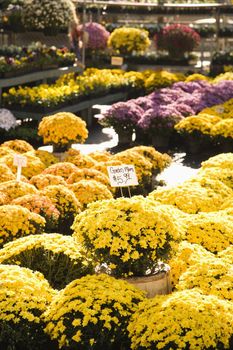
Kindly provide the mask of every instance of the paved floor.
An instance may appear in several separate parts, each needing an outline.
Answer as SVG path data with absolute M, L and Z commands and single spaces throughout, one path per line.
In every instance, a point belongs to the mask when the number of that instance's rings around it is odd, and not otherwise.
M 158 176 L 158 180 L 163 180 L 168 186 L 172 186 L 181 183 L 187 179 L 195 175 L 199 166 L 200 162 L 197 161 L 196 157 L 191 157 L 187 158 L 186 153 L 178 151 L 173 151 L 169 152 L 173 158 L 173 163 Z M 114 130 L 110 128 L 102 128 L 98 124 L 94 124 L 91 130 L 89 130 L 89 136 L 85 143 L 86 144 L 74 144 L 72 147 L 81 151 L 81 153 L 86 154 L 95 151 L 114 150 L 114 152 L 119 151 L 117 146 L 118 142 L 118 137 Z M 52 152 L 52 146 L 45 146 L 40 149 L 45 149 Z

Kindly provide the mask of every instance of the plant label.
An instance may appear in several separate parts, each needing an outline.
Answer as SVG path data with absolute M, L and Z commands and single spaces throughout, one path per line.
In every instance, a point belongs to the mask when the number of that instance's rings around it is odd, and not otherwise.
M 138 185 L 138 181 L 134 165 L 122 165 L 120 166 L 108 166 L 107 169 L 110 181 L 111 186 L 114 187 L 125 187 L 134 186 Z
M 111 65 L 120 66 L 124 65 L 123 64 L 123 57 L 119 57 L 113 56 L 111 58 Z
M 22 169 L 22 167 L 26 167 L 27 165 L 27 158 L 21 155 L 14 155 L 13 164 L 13 165 L 17 167 L 17 170 L 16 181 L 20 181 L 21 177 Z

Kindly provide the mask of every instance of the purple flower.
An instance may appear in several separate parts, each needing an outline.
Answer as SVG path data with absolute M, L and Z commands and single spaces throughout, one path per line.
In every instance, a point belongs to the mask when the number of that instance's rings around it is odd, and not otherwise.
M 78 29 L 81 33 L 84 31 L 88 33 L 88 40 L 86 45 L 86 49 L 87 48 L 95 50 L 100 49 L 105 49 L 107 45 L 107 41 L 110 34 L 102 25 L 94 22 L 90 22 L 85 24 L 85 29 L 81 24 L 78 28 Z
M 141 117 L 144 112 L 142 108 L 134 103 L 132 99 L 131 101 L 124 102 L 120 102 L 113 104 L 111 108 L 105 112 L 100 120 L 100 123 L 104 126 L 112 126 L 116 129 L 119 128 L 123 129 L 128 128 L 132 129 L 136 127 L 137 123 Z
M 195 115 L 205 108 L 222 103 L 233 97 L 233 81 L 221 81 L 215 84 L 200 80 L 201 81 L 183 82 L 175 83 L 172 87 L 164 88 L 156 91 L 146 96 L 124 102 L 120 102 L 113 105 L 104 115 L 101 123 L 104 125 L 110 125 L 116 128 L 130 128 L 140 128 L 148 132 L 155 132 L 155 130 L 162 132 L 172 129 L 179 120 L 190 115 Z

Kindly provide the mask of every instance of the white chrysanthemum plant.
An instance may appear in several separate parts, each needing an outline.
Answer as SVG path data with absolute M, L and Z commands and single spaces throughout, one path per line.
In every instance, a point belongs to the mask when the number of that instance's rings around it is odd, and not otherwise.
M 16 118 L 14 116 L 10 111 L 4 108 L 2 109 L 0 109 L 0 131 L 9 131 L 11 129 L 15 128 L 17 124 Z
M 23 9 L 22 21 L 26 29 L 31 30 L 35 30 L 44 32 L 46 34 L 56 34 L 62 31 L 68 31 L 69 25 L 76 20 L 76 16 L 75 7 L 71 0 L 25 0 L 24 4 Z

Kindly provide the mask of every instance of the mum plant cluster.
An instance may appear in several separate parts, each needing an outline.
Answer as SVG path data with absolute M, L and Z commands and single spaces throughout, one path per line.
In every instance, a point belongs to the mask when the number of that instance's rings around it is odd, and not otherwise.
M 140 146 L 112 155 L 107 152 L 95 152 L 84 156 L 74 149 L 70 149 L 64 162 L 60 162 L 50 153 L 34 149 L 24 141 L 14 140 L 0 145 L 0 226 L 0 276 L 1 280 L 0 343 L 1 348 L 34 349 L 108 349 L 140 350 L 145 349 L 177 349 L 190 350 L 232 349 L 233 309 L 232 237 L 233 193 L 233 153 L 222 153 L 203 162 L 197 176 L 173 188 L 158 188 L 146 196 L 134 196 L 130 198 L 114 198 L 114 190 L 110 187 L 106 173 L 106 165 L 118 165 L 133 160 L 140 183 L 154 171 L 162 171 L 172 159 L 150 147 Z M 126 277 L 152 274 L 165 260 L 171 267 L 173 290 L 172 294 L 146 299 L 144 293 L 126 281 Z M 14 181 L 16 170 L 12 163 L 13 154 L 25 155 L 28 162 L 20 182 Z
M 23 74 L 33 72 L 37 70 L 44 70 L 50 68 L 50 67 L 57 68 L 61 66 L 73 66 L 76 58 L 74 53 L 71 53 L 67 48 L 63 48 L 49 47 L 39 42 L 33 43 L 29 46 L 25 47 L 20 47 L 12 45 L 6 47 L 6 46 L 1 47 L 0 52 L 0 78 L 6 78 L 10 76 L 23 75 Z
M 33 87 L 27 87 L 10 88 L 9 91 L 3 94 L 3 101 L 6 106 L 11 107 L 26 108 L 31 106 L 35 107 L 57 107 L 63 103 L 73 103 L 95 96 L 103 96 L 109 93 L 120 91 L 131 91 L 138 94 L 143 92 L 149 86 L 150 90 L 159 87 L 169 86 L 173 83 L 185 79 L 184 75 L 171 73 L 164 71 L 158 72 L 150 71 L 146 71 L 142 73 L 133 71 L 127 72 L 120 69 L 104 69 L 88 68 L 80 76 L 73 73 L 63 75 L 53 84 L 44 84 Z
M 228 138 L 232 140 L 232 123 L 231 110 L 233 91 L 232 73 L 225 73 L 212 80 L 202 75 L 196 74 L 187 77 L 185 81 L 175 83 L 171 86 L 157 90 L 146 96 L 122 102 L 115 103 L 105 112 L 99 122 L 105 126 L 112 126 L 119 133 L 127 129 L 131 134 L 135 130 L 142 142 L 153 142 L 160 136 L 166 137 L 168 143 L 175 130 L 176 130 L 184 136 L 194 133 L 195 137 L 203 135 L 207 135 L 217 143 L 220 139 L 223 143 Z M 147 79 L 147 85 L 153 77 L 153 74 Z

